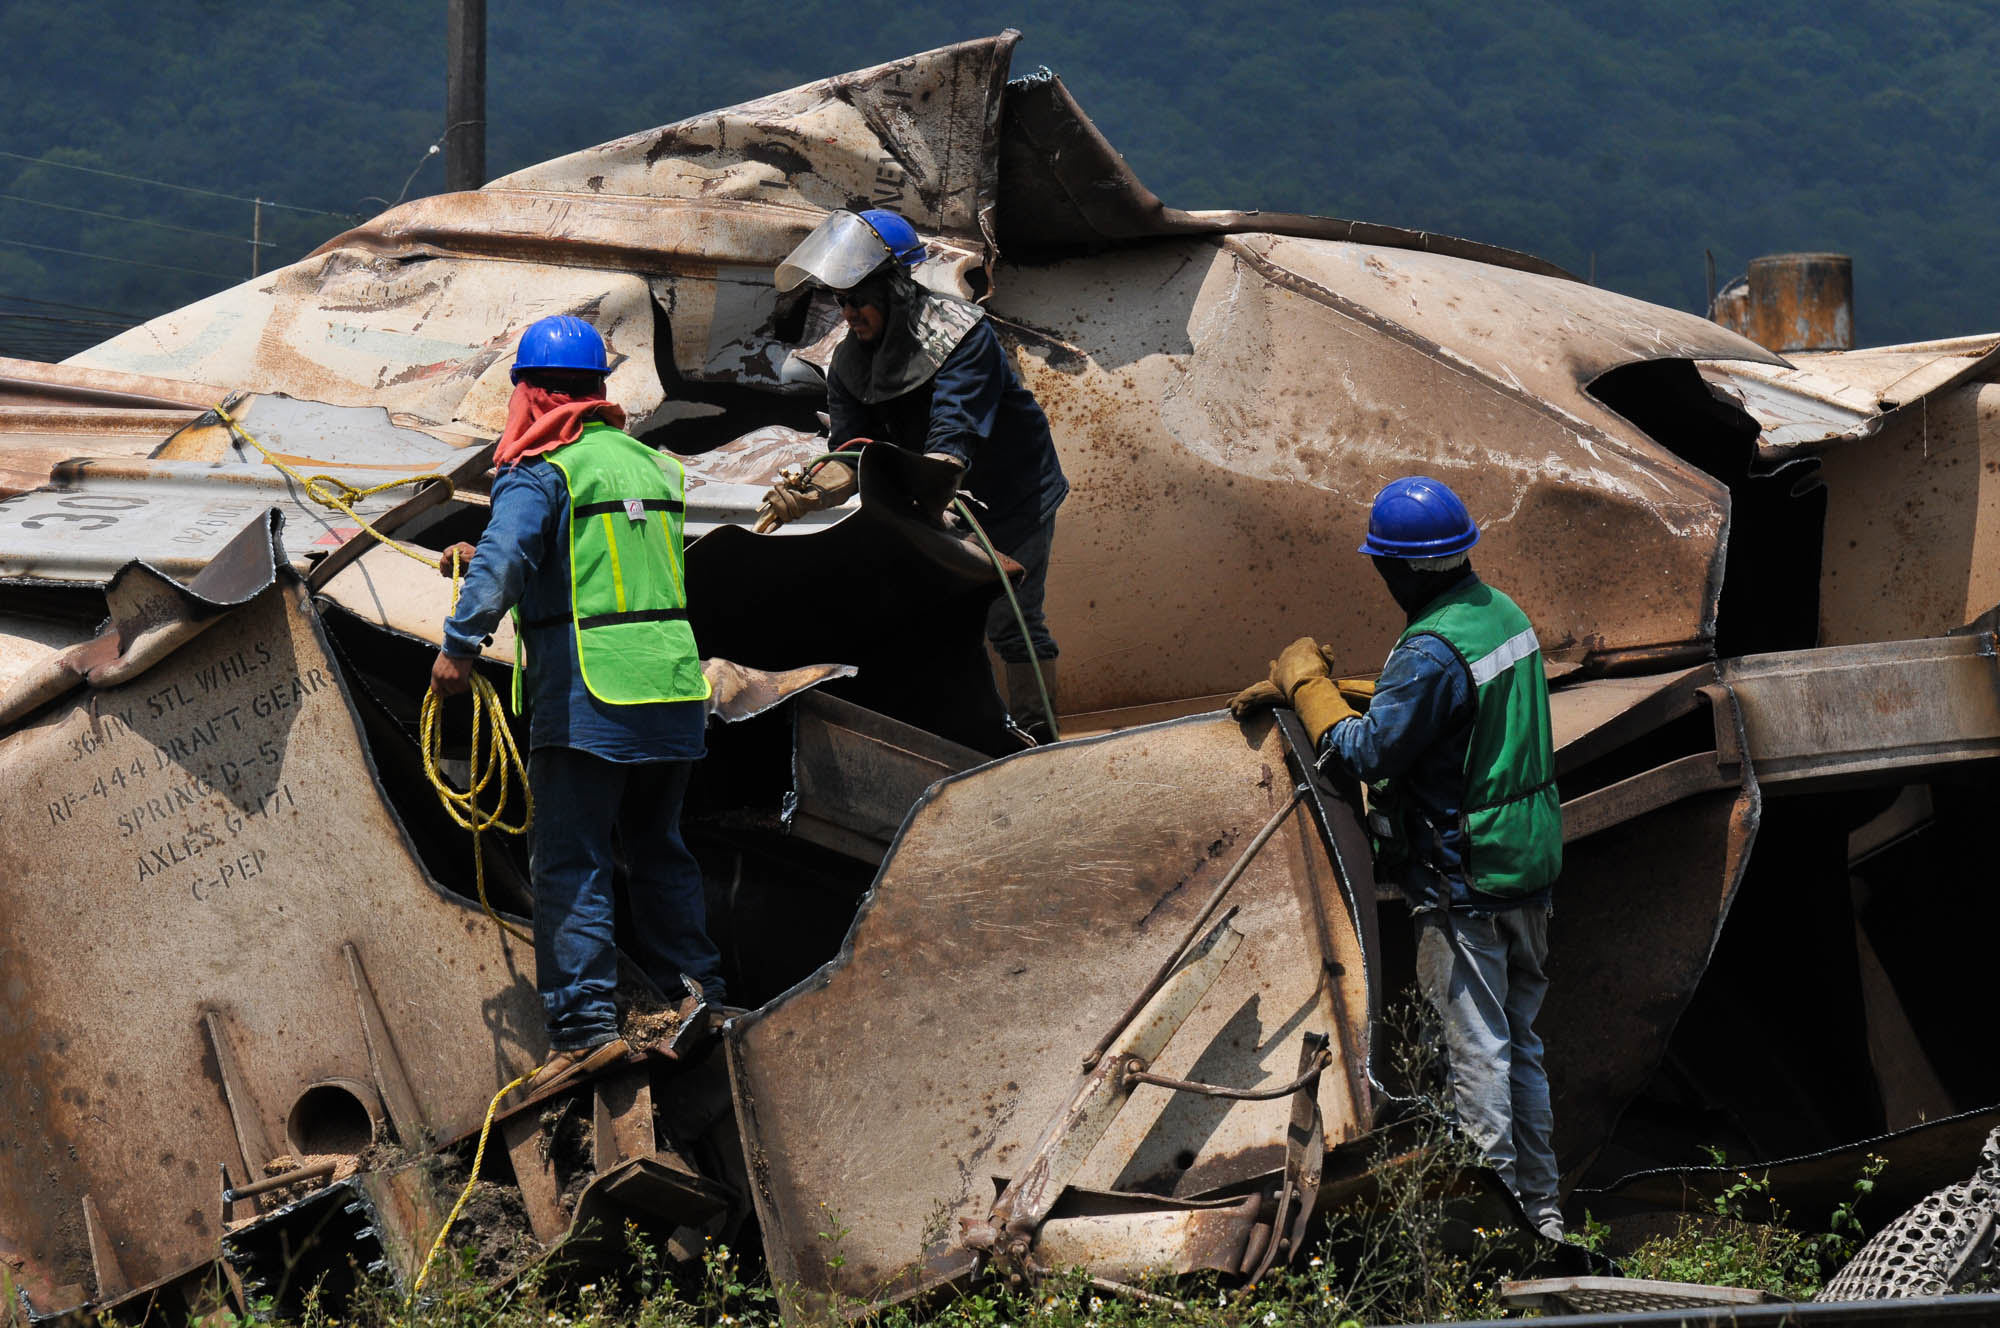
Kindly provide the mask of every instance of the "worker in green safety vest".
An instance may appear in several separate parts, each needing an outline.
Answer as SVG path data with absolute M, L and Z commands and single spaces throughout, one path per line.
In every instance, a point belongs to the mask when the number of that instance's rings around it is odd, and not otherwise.
M 690 989 L 686 1012 L 711 1011 L 725 998 L 719 953 L 707 935 L 702 874 L 680 833 L 680 811 L 694 761 L 705 754 L 707 684 L 688 619 L 683 557 L 684 477 L 679 462 L 623 433 L 624 411 L 603 396 L 608 363 L 602 336 L 579 318 L 559 314 L 531 324 L 519 341 L 506 429 L 496 447 L 490 519 L 477 547 L 460 544 L 441 555 L 440 572 L 464 565 L 464 582 L 432 670 L 432 689 L 450 695 L 469 686 L 475 660 L 504 612 L 514 612 L 517 638 L 516 701 L 529 697 L 529 782 L 535 810 L 530 832 L 537 981 L 547 1015 L 551 1055 L 531 1087 L 538 1094 L 625 1057 L 614 1001 L 619 943 L 670 998 Z M 613 857 L 627 863 L 631 929 L 614 938 Z
M 1240 716 L 1256 705 L 1290 701 L 1313 741 L 1320 767 L 1367 783 L 1378 878 L 1400 886 L 1415 920 L 1419 986 L 1442 1019 L 1455 1111 L 1461 1126 L 1519 1198 L 1533 1225 L 1552 1239 L 1563 1235 L 1548 1080 L 1534 1022 L 1545 995 L 1550 891 L 1561 867 L 1562 833 L 1545 678 L 1535 629 L 1512 600 L 1473 573 L 1468 555 L 1480 532 L 1459 497 L 1436 479 L 1406 476 L 1376 495 L 1362 552 L 1367 553 L 1408 620 L 1362 713 L 1353 708 L 1312 638 L 1296 640 L 1272 665 L 1269 679 L 1240 695 L 1232 707 Z

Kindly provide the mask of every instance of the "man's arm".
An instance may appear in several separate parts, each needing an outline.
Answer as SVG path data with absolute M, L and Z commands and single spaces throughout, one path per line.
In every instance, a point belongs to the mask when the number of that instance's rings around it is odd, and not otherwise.
M 985 318 L 976 323 L 935 374 L 925 454 L 945 456 L 964 467 L 972 464 L 978 448 L 991 436 L 1004 395 L 1012 380 L 1012 368 L 1004 349 Z
M 561 482 L 548 465 L 523 464 L 502 468 L 493 485 L 489 521 L 463 579 L 455 608 L 443 627 L 443 646 L 432 668 L 432 689 L 449 695 L 468 688 L 474 662 L 502 616 L 519 601 L 528 576 L 540 565 L 553 534 L 563 492 Z
M 1369 783 L 1404 773 L 1423 752 L 1464 724 L 1472 699 L 1471 681 L 1456 653 L 1438 637 L 1419 634 L 1391 652 L 1366 713 L 1337 722 L 1320 740 L 1319 762 Z

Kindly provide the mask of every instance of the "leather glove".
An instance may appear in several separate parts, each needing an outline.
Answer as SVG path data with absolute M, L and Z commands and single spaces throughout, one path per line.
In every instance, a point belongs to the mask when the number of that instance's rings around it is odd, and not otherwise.
M 1343 719 L 1354 717 L 1357 713 L 1331 678 L 1323 676 L 1305 678 L 1292 695 L 1292 703 L 1315 749 L 1328 731 Z
M 1229 710 L 1233 717 L 1240 721 L 1261 710 L 1275 707 L 1285 703 L 1285 698 L 1276 685 L 1267 680 L 1260 680 L 1235 695 L 1229 702 Z
M 1269 679 L 1288 698 L 1294 696 L 1301 683 L 1311 678 L 1327 678 L 1330 671 L 1317 642 L 1310 637 L 1300 637 L 1288 646 L 1271 665 Z
M 858 486 L 855 470 L 841 462 L 827 462 L 809 478 L 788 476 L 766 494 L 753 529 L 758 533 L 768 533 L 815 510 L 839 505 L 854 493 Z
M 1334 681 L 1343 698 L 1357 711 L 1366 708 L 1375 693 L 1376 683 L 1375 679 L 1357 678 L 1339 678 Z

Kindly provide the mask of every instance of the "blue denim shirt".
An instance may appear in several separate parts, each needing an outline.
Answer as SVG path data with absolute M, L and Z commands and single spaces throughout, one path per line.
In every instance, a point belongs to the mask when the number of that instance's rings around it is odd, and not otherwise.
M 442 629 L 445 653 L 460 657 L 476 655 L 507 609 L 519 604 L 527 663 L 524 691 L 530 708 L 530 748 L 569 747 L 615 762 L 694 760 L 705 755 L 706 706 L 700 701 L 608 706 L 589 693 L 578 666 L 570 596 L 568 491 L 560 471 L 537 457 L 501 469 L 492 485 L 491 516 L 464 578 L 456 608 Z
M 1548 899 L 1547 889 L 1528 896 L 1499 898 L 1469 889 L 1462 872 L 1464 837 L 1459 823 L 1466 788 L 1464 768 L 1474 712 L 1474 686 L 1465 663 L 1451 646 L 1435 635 L 1419 634 L 1391 650 L 1366 713 L 1337 722 L 1320 740 L 1318 764 L 1368 783 L 1398 777 L 1411 806 L 1439 830 L 1435 854 L 1441 874 L 1413 861 L 1400 868 L 1402 878 L 1395 881 L 1415 909 L 1435 908 L 1448 897 L 1451 906 L 1486 914 Z
M 898 397 L 869 406 L 847 392 L 834 375 L 828 378 L 830 444 L 836 448 L 855 438 L 885 439 L 912 450 L 947 454 L 967 464 L 962 486 L 988 508 L 977 516 L 1001 548 L 1008 549 L 1051 519 L 1069 491 L 1043 410 L 1019 380 L 989 321 L 982 319 L 971 329 L 928 382 Z

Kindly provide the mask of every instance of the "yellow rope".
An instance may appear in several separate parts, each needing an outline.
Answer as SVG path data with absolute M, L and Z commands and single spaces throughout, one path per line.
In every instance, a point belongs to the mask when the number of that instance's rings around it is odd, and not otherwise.
M 441 694 L 427 690 L 421 710 L 420 733 L 425 774 L 451 819 L 472 834 L 478 899 L 487 916 L 506 933 L 531 944 L 532 937 L 497 915 L 486 894 L 481 836 L 487 830 L 523 835 L 532 823 L 533 802 L 524 764 L 497 689 L 483 674 L 472 674 L 473 713 L 467 789 L 455 790 L 442 776 Z M 221 404 L 212 409 L 230 432 L 258 451 L 264 459 L 299 484 L 310 499 L 344 514 L 378 541 L 429 567 L 436 565 L 434 556 L 389 538 L 353 510 L 353 503 L 390 489 L 437 480 L 450 485 L 449 479 L 435 473 L 401 479 L 363 489 L 329 475 L 304 476 L 273 454 L 244 429 Z M 412 1308 L 448 1235 L 476 1185 L 499 1103 L 506 1095 L 537 1077 L 539 1066 L 502 1087 L 491 1100 L 482 1123 L 469 1178 L 436 1237 L 411 1288 L 408 1305 Z M 518 825 L 502 821 L 512 781 L 518 779 L 524 810 Z M 453 605 L 455 609 L 463 580 L 460 559 L 455 550 L 452 559 Z M 498 778 L 491 811 L 481 805 L 481 794 Z
M 498 1091 L 490 1102 L 483 1121 L 469 1177 L 431 1246 L 410 1291 L 406 1309 L 413 1307 L 435 1260 L 456 1220 L 469 1199 L 478 1179 L 492 1124 L 500 1101 L 507 1095 L 539 1074 L 542 1067 L 537 1067 L 509 1083 Z
M 440 718 L 445 700 L 436 690 L 427 691 L 422 705 L 420 733 L 425 773 L 451 820 L 472 834 L 477 895 L 484 911 L 503 931 L 530 944 L 533 937 L 500 917 L 493 909 L 487 897 L 481 836 L 488 829 L 507 834 L 525 834 L 533 820 L 533 801 L 524 764 L 497 688 L 484 676 L 475 672 L 471 678 L 473 707 L 467 787 L 462 791 L 453 788 L 443 777 L 440 766 L 442 747 Z M 501 820 L 513 781 L 517 779 L 524 802 L 520 823 L 511 824 Z M 455 607 L 461 583 L 459 557 L 453 552 L 453 602 Z M 497 779 L 490 811 L 481 802 L 481 795 Z
M 428 690 L 421 711 L 421 743 L 426 777 L 454 822 L 472 833 L 477 895 L 485 914 L 506 933 L 530 944 L 533 937 L 496 914 L 487 897 L 481 834 L 487 830 L 523 835 L 532 822 L 533 806 L 524 764 L 496 687 L 485 677 L 474 672 L 472 679 L 473 712 L 469 787 L 462 792 L 452 787 L 442 775 L 441 694 Z M 449 479 L 435 473 L 400 479 L 363 489 L 329 475 L 304 476 L 264 447 L 220 403 L 212 409 L 231 434 L 258 451 L 264 459 L 299 484 L 312 501 L 341 512 L 383 544 L 429 567 L 436 567 L 436 555 L 390 539 L 353 510 L 353 503 L 393 488 L 436 480 L 450 485 Z M 525 807 L 519 824 L 508 824 L 501 820 L 513 779 L 518 781 Z M 459 559 L 453 554 L 453 602 L 456 606 L 462 580 Z M 481 806 L 480 796 L 498 778 L 491 812 Z
M 257 450 L 265 460 L 300 485 L 308 498 L 321 505 L 341 512 L 378 541 L 428 566 L 435 566 L 435 557 L 389 538 L 355 511 L 352 504 L 374 495 L 399 487 L 437 481 L 451 488 L 451 481 L 441 474 L 431 473 L 398 479 L 366 488 L 358 488 L 334 476 L 319 474 L 308 477 L 287 464 L 248 433 L 222 404 L 212 407 L 214 413 L 232 434 Z

